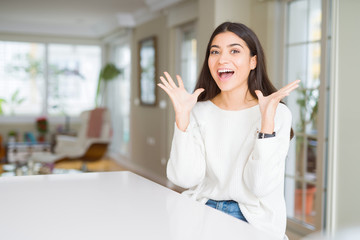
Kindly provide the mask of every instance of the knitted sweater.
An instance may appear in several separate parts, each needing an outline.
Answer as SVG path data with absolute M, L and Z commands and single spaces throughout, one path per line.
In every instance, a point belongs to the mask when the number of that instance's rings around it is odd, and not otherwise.
M 233 200 L 237 202 L 244 216 L 250 224 L 280 239 L 284 239 L 286 224 L 286 210 L 284 196 L 284 181 L 285 161 L 289 147 L 292 116 L 290 111 L 285 105 L 280 103 L 277 108 L 275 118 L 275 128 L 276 136 L 271 138 L 257 139 L 257 133 L 261 128 L 261 113 L 258 105 L 246 109 L 235 111 L 222 110 L 210 101 L 197 102 L 191 113 L 189 126 L 184 133 L 175 126 L 171 152 L 167 167 L 167 175 L 169 180 L 177 185 L 189 189 L 183 193 L 204 204 L 208 199 L 219 200 Z

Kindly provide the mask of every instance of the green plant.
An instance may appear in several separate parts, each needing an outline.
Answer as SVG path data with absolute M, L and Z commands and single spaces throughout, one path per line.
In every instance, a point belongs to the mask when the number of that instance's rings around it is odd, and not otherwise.
M 45 117 L 40 117 L 36 119 L 36 127 L 39 133 L 44 134 L 46 134 L 48 130 L 48 125 L 47 118 Z
M 13 74 L 18 77 L 24 77 L 24 75 L 26 75 L 31 79 L 35 79 L 40 75 L 44 73 L 43 66 L 43 62 L 31 54 L 27 53 L 28 54 L 19 54 L 13 57 L 15 58 L 13 60 L 17 63 L 14 65 L 8 65 L 7 67 L 7 71 Z
M 15 114 L 14 113 L 16 106 L 20 105 L 23 101 L 24 102 L 26 98 L 23 97 L 19 97 L 20 90 L 18 88 L 12 95 L 10 99 L 11 100 L 7 102 L 10 104 L 11 108 L 11 114 Z
M 18 131 L 14 130 L 12 130 L 8 132 L 8 138 L 12 140 L 10 141 L 18 142 L 19 140 L 19 135 Z
M 0 98 L 0 115 L 3 115 L 4 113 L 3 108 L 3 104 L 7 102 L 5 101 L 7 100 Z
M 107 83 L 111 80 L 115 78 L 120 74 L 122 73 L 122 70 L 117 68 L 114 64 L 110 63 L 107 63 L 101 70 L 99 76 L 98 84 L 96 94 L 95 100 L 95 104 L 97 107 L 100 103 L 99 102 L 100 93 L 101 91 L 101 87 L 103 87 L 102 93 L 104 93 L 106 89 L 107 85 Z
M 298 159 L 296 168 L 300 176 L 303 176 L 304 172 L 303 163 L 304 151 L 307 151 L 307 161 L 309 161 L 309 147 L 305 145 L 305 137 L 307 137 L 307 143 L 312 136 L 307 136 L 302 134 L 306 132 L 306 126 L 312 122 L 312 128 L 316 129 L 318 110 L 318 96 L 319 84 L 315 87 L 311 88 L 305 88 L 302 83 L 300 86 L 297 90 L 299 97 L 296 102 L 299 106 L 299 114 L 300 120 L 297 125 L 297 131 L 299 134 L 296 139 L 296 154 Z M 297 182 L 297 187 L 298 189 L 302 187 L 300 182 Z
M 86 78 L 76 69 L 62 68 L 56 64 L 49 64 L 48 68 L 49 74 L 48 88 L 49 96 L 49 100 L 48 107 L 52 109 L 52 114 L 57 114 L 66 116 L 67 114 L 66 110 L 67 108 L 66 101 L 67 95 L 62 92 L 61 89 L 60 79 L 66 77 L 75 77 L 81 80 L 83 80 Z M 73 81 L 75 80 L 73 79 L 68 79 Z
M 4 114 L 3 107 L 4 104 L 10 104 L 11 114 L 14 114 L 15 108 L 26 100 L 27 99 L 23 97 L 19 97 L 20 90 L 18 89 L 11 95 L 10 100 L 7 100 L 0 98 L 0 115 L 2 115 Z
M 312 122 L 314 126 L 316 125 L 318 110 L 318 86 L 313 88 L 305 88 L 302 83 L 300 86 L 297 91 L 300 93 L 300 97 L 296 101 L 300 108 L 300 121 L 298 124 L 298 131 L 300 132 L 304 132 L 305 130 L 306 125 Z
M 27 53 L 23 54 L 18 54 L 13 57 L 13 61 L 7 65 L 7 72 L 11 74 L 18 79 L 22 79 L 25 81 L 30 81 L 33 89 L 37 88 L 36 80 L 44 74 L 45 70 L 44 64 L 44 60 L 33 55 L 34 54 Z M 64 108 L 64 99 L 67 97 L 60 94 L 60 89 L 59 76 L 76 76 L 80 78 L 80 79 L 84 79 L 84 76 L 76 69 L 62 68 L 56 64 L 48 63 L 47 68 L 49 77 L 48 86 L 49 98 L 51 98 L 51 101 L 49 101 L 49 108 L 56 109 L 60 113 L 66 115 Z M 1 116 L 1 110 L 0 113 Z

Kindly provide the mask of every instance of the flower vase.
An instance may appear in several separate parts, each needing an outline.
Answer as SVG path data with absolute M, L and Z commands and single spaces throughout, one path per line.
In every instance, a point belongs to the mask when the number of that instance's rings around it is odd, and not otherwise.
M 37 138 L 37 141 L 41 143 L 45 142 L 46 138 L 45 140 L 45 134 L 42 134 L 40 133 Z

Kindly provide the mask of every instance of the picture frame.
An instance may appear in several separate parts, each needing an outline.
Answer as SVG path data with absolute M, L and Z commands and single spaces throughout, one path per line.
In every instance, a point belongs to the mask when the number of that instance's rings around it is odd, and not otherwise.
M 157 40 L 155 36 L 153 36 L 140 40 L 138 46 L 138 66 L 139 92 L 140 104 L 144 106 L 156 106 L 157 102 L 157 87 L 156 83 L 157 71 Z

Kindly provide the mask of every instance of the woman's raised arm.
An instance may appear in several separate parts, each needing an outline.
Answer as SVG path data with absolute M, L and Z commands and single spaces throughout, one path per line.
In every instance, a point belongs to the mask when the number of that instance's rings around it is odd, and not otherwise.
M 161 75 L 160 80 L 163 82 L 157 85 L 164 90 L 168 95 L 172 101 L 175 113 L 175 118 L 177 126 L 181 131 L 185 132 L 189 124 L 190 118 L 190 113 L 192 109 L 195 105 L 197 101 L 198 96 L 205 90 L 203 89 L 198 89 L 192 94 L 188 93 L 184 87 L 183 81 L 179 75 L 176 75 L 177 80 L 179 86 L 177 86 L 171 77 L 168 72 L 164 72 L 166 79 Z
M 274 119 L 277 107 L 279 103 L 283 98 L 287 96 L 295 89 L 299 86 L 299 84 L 300 80 L 295 80 L 277 91 L 268 96 L 263 96 L 262 92 L 258 90 L 255 91 L 256 94 L 258 98 L 261 115 L 262 119 L 261 120 L 261 132 L 264 133 L 272 134 L 274 130 Z

